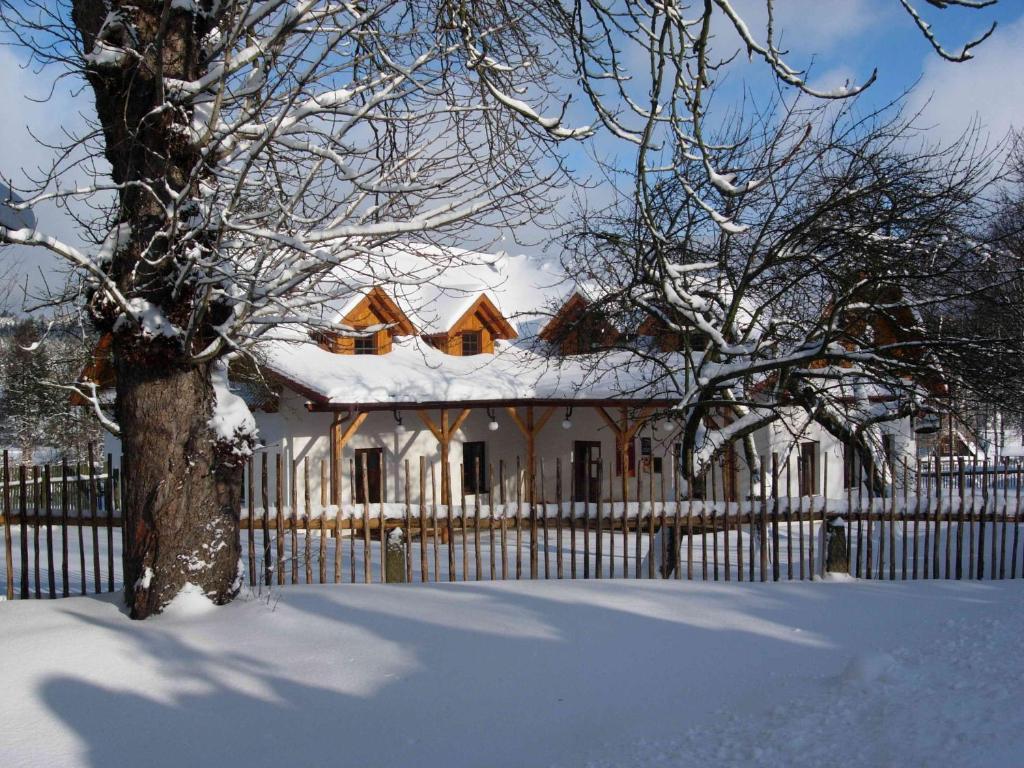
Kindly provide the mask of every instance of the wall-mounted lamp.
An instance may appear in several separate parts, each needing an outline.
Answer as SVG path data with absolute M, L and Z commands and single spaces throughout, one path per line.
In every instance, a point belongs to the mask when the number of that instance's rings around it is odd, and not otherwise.
M 487 408 L 486 411 L 489 420 L 488 427 L 489 431 L 497 431 L 500 426 L 496 419 L 495 414 L 492 408 Z
M 562 429 L 568 430 L 572 428 L 572 423 L 571 418 L 573 409 L 570 407 L 566 409 L 565 419 L 562 422 Z
M 398 409 L 393 409 L 393 416 L 396 422 L 395 433 L 398 434 L 404 434 L 407 430 L 403 423 L 402 415 Z

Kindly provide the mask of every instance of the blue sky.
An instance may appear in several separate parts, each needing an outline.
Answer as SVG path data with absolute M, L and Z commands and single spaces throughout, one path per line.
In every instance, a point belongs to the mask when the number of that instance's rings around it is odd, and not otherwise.
M 999 25 L 992 38 L 975 51 L 975 59 L 962 65 L 945 62 L 934 53 L 896 0 L 776 0 L 778 26 L 782 29 L 790 65 L 804 67 L 813 64 L 811 82 L 833 88 L 848 79 L 858 83 L 878 68 L 878 80 L 863 98 L 867 106 L 887 102 L 920 80 L 909 102 L 914 109 L 929 102 L 922 120 L 936 139 L 952 141 L 976 115 L 994 141 L 1003 137 L 1011 125 L 1024 126 L 1024 0 L 1000 0 L 996 6 L 978 11 L 953 8 L 940 12 L 921 0 L 917 4 L 947 47 L 954 50 L 996 21 Z M 26 97 L 43 98 L 49 91 L 52 72 L 37 73 L 19 66 L 19 52 L 0 46 L 0 93 L 7 94 L 6 114 L 0 122 L 0 168 L 5 176 L 20 180 L 24 169 L 43 164 L 47 152 L 36 145 L 29 131 L 44 139 L 57 140 L 62 128 L 81 124 L 80 114 L 90 109 L 88 93 L 74 95 L 61 85 L 50 104 L 35 104 Z M 716 99 L 739 92 L 740 83 L 759 90 L 769 83 L 764 66 L 741 59 L 731 70 L 728 85 Z M 34 285 L 57 266 L 52 257 L 6 247 L 0 254 L 0 261 L 19 260 L 19 270 L 31 272 Z M 522 227 L 494 246 L 512 250 L 538 251 L 542 233 L 536 228 Z M 40 210 L 40 226 L 58 237 L 74 239 L 71 223 L 54 210 Z M 763 0 L 733 0 L 756 34 L 762 31 Z M 717 43 L 722 53 L 739 48 L 738 39 L 723 28 Z M 571 151 L 573 166 L 585 173 L 589 168 L 585 152 Z

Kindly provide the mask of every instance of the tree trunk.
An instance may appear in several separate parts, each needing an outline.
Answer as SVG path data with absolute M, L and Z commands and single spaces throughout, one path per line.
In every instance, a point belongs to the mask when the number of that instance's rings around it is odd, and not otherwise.
M 125 597 L 132 619 L 142 619 L 160 611 L 188 582 L 200 587 L 215 604 L 230 602 L 239 589 L 239 517 L 242 463 L 219 451 L 209 424 L 215 400 L 208 367 L 202 366 L 170 370 L 118 361 L 117 379 L 117 414 L 123 437 L 123 455 L 126 463 L 124 497 L 126 548 L 124 555 Z

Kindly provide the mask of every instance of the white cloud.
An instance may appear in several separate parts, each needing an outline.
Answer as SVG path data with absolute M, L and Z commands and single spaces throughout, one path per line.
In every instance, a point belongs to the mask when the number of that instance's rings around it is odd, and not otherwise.
M 922 80 L 910 98 L 910 107 L 915 110 L 923 108 L 922 125 L 933 126 L 931 133 L 936 138 L 948 141 L 956 140 L 976 116 L 993 142 L 1002 139 L 1011 127 L 1024 128 L 1024 49 L 1020 42 L 1024 37 L 1024 15 L 1014 22 L 1000 27 L 991 39 L 976 49 L 974 60 L 959 64 L 948 63 L 930 53 L 924 66 Z

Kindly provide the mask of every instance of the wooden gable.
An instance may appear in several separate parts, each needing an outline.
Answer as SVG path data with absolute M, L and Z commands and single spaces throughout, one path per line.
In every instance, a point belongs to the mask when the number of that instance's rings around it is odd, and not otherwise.
M 425 338 L 431 345 L 448 354 L 458 355 L 494 353 L 494 341 L 498 339 L 505 340 L 514 339 L 519 335 L 486 294 L 481 294 L 446 333 L 432 335 Z
M 573 355 L 612 345 L 621 335 L 606 321 L 593 315 L 589 310 L 590 302 L 577 292 L 572 295 L 538 334 L 540 339 L 558 347 L 562 355 Z
M 415 327 L 390 296 L 376 285 L 342 318 L 342 323 L 356 330 L 377 326 L 385 326 L 365 337 L 357 337 L 332 333 L 318 333 L 317 338 L 319 345 L 329 351 L 340 354 L 356 354 L 358 345 L 370 345 L 376 354 L 386 354 L 391 351 L 393 337 L 398 336 L 408 336 L 416 333 Z

